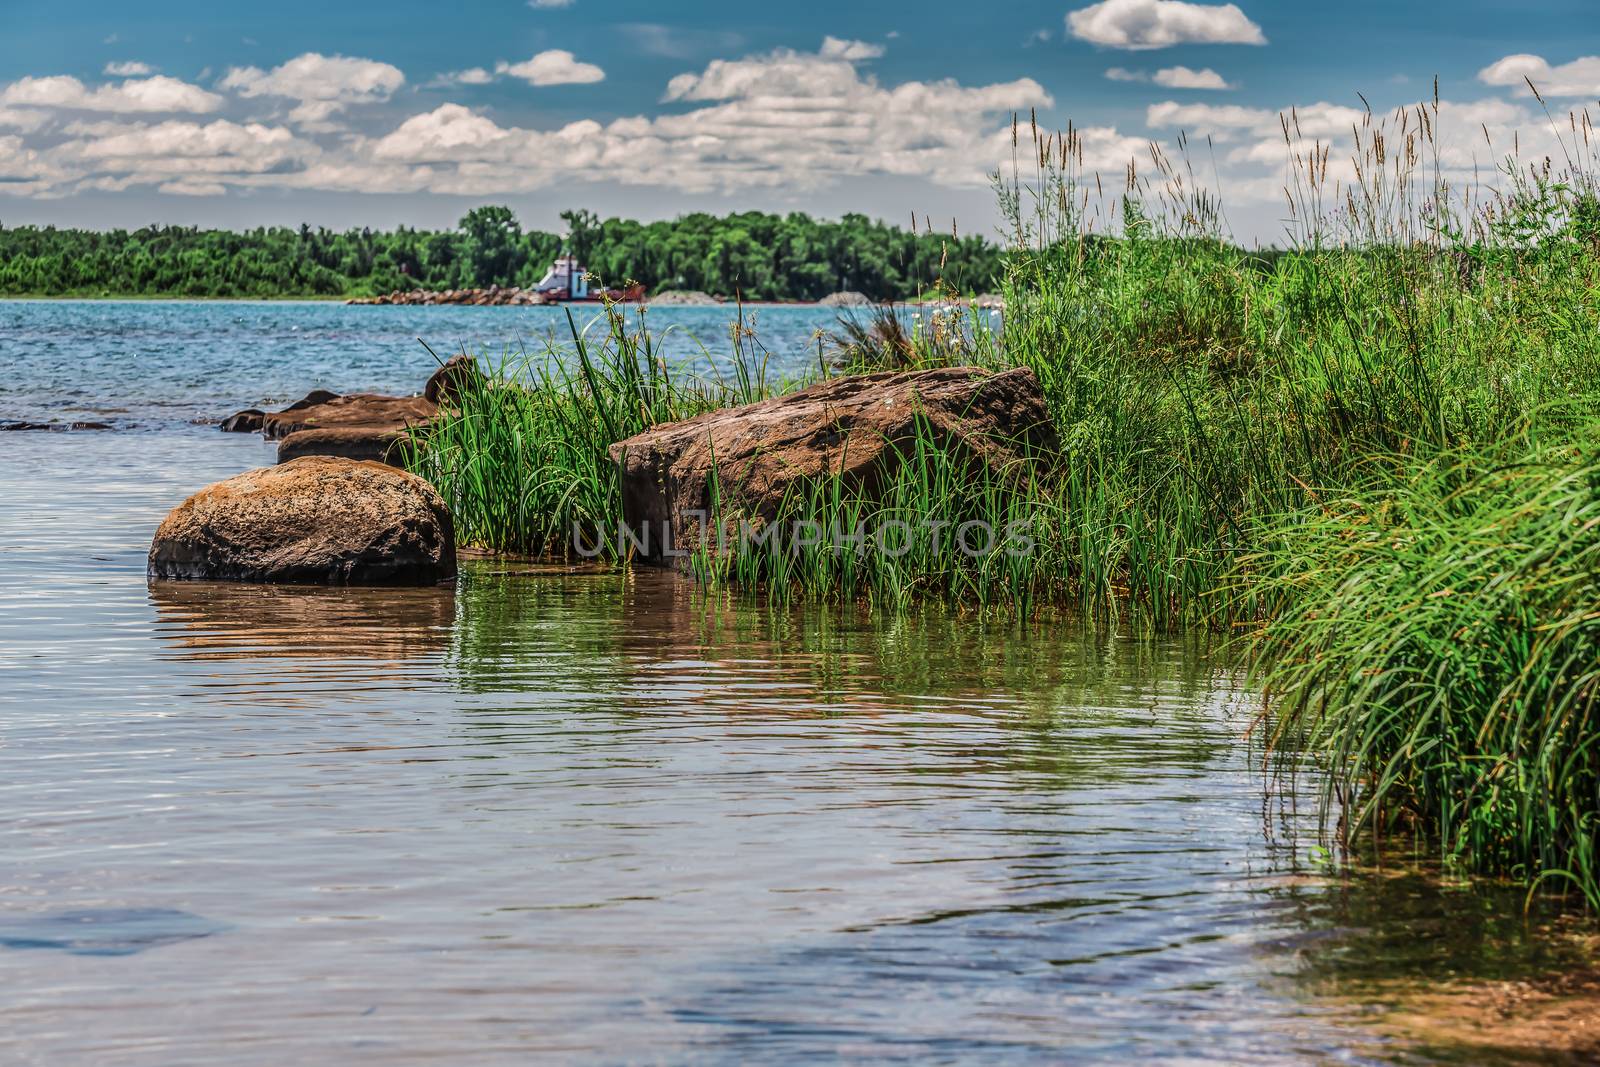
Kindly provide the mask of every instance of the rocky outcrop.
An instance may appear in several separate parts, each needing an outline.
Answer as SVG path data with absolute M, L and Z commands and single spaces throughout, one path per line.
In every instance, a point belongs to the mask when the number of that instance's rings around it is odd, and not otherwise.
M 456 564 L 452 518 L 437 492 L 422 478 L 380 464 L 314 456 L 252 471 L 202 489 L 169 514 L 155 535 L 148 558 L 148 575 L 155 579 L 205 579 L 308 584 L 427 585 L 455 576 Z
M 280 412 L 266 413 L 257 408 L 246 409 L 222 421 L 220 428 L 228 432 L 260 432 L 269 440 L 279 440 L 279 463 L 314 455 L 400 464 L 402 454 L 397 445 L 408 437 L 411 430 L 425 427 L 442 406 L 452 406 L 463 391 L 483 383 L 484 375 L 473 358 L 462 354 L 447 361 L 427 380 L 422 396 L 398 397 L 369 393 L 342 395 L 325 390 L 315 390 Z
M 437 405 L 423 397 L 395 397 L 378 394 L 359 393 L 341 396 L 322 402 L 266 415 L 263 420 L 262 432 L 268 440 L 280 440 L 303 430 L 331 428 L 401 430 L 408 426 L 426 424 L 437 412 Z
M 649 549 L 641 554 L 647 562 L 668 562 L 663 531 L 670 530 L 677 551 L 690 549 L 704 522 L 695 512 L 710 512 L 713 466 L 723 513 L 771 520 L 789 490 L 798 490 L 805 481 L 836 475 L 870 494 L 902 461 L 901 447 L 920 433 L 944 449 L 1001 473 L 1024 461 L 1054 452 L 1057 443 L 1037 380 L 1030 369 L 1021 368 L 995 373 L 971 367 L 840 377 L 801 391 L 747 406 L 713 411 L 687 421 L 663 425 L 612 446 L 611 453 L 621 472 L 624 520 L 635 534 L 650 533 Z
M 831 294 L 818 301 L 819 306 L 828 307 L 867 307 L 872 305 L 872 301 L 862 293 L 854 291 L 843 291 Z
M 692 290 L 670 290 L 651 295 L 648 299 L 648 304 L 655 306 L 719 306 L 723 301 L 705 292 Z
M 234 432 L 253 433 L 262 432 L 267 414 L 260 408 L 249 408 L 240 411 L 220 422 L 219 429 L 223 432 Z M 314 389 L 300 400 L 286 407 L 283 413 L 299 411 L 311 406 L 320 405 L 339 398 L 339 394 L 324 389 Z
M 544 293 L 529 289 L 493 285 L 487 288 L 456 289 L 441 291 L 424 290 L 396 291 L 378 296 L 350 299 L 345 303 L 355 305 L 405 305 L 536 306 L 555 302 Z
M 283 463 L 307 456 L 318 455 L 400 464 L 402 455 L 396 445 L 407 437 L 410 429 L 424 427 L 437 414 L 438 406 L 425 397 L 392 397 L 375 394 L 352 394 L 309 406 L 266 416 L 262 431 L 267 440 L 279 440 L 278 461 Z
M 114 428 L 108 423 L 93 421 L 77 421 L 66 423 L 46 423 L 19 421 L 0 422 L 0 432 L 20 432 L 43 431 L 49 432 L 72 431 L 89 431 L 110 430 Z
M 224 419 L 218 424 L 221 432 L 252 433 L 260 432 L 264 424 L 265 412 L 257 408 L 248 408 L 240 411 Z

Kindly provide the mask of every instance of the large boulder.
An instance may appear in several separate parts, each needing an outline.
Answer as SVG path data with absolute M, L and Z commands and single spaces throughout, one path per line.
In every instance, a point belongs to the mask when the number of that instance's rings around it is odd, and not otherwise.
M 312 456 L 243 474 L 202 489 L 169 514 L 157 531 L 149 553 L 148 574 L 157 579 L 214 579 L 276 583 L 426 585 L 453 577 L 457 568 L 451 518 L 439 494 L 423 479 L 381 464 Z
M 920 433 L 969 462 L 1003 473 L 1016 470 L 1019 462 L 1053 453 L 1057 443 L 1036 377 L 1027 367 L 998 372 L 962 367 L 842 377 L 756 404 L 710 412 L 690 420 L 658 426 L 612 446 L 610 454 L 620 469 L 624 520 L 639 542 L 648 534 L 648 547 L 639 555 L 645 562 L 670 562 L 664 531 L 671 530 L 671 543 L 680 553 L 692 547 L 712 506 L 712 471 L 723 512 L 761 519 L 775 518 L 787 492 L 805 482 L 835 475 L 870 494 L 902 459 L 902 447 Z

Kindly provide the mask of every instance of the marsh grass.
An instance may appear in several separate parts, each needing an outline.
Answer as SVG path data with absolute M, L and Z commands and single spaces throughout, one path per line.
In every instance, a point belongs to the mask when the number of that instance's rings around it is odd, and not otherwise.
M 560 556 L 570 551 L 576 529 L 594 539 L 602 530 L 615 529 L 620 510 L 617 473 L 607 453 L 610 445 L 660 422 L 675 421 L 764 391 L 764 371 L 742 366 L 730 382 L 675 375 L 659 355 L 652 333 L 641 325 L 631 329 L 623 311 L 607 309 L 604 332 L 597 341 L 569 315 L 571 348 L 504 354 L 463 390 L 452 413 L 411 434 L 406 465 L 433 482 L 452 508 L 460 541 L 492 549 Z
M 1442 452 L 1426 459 L 1396 456 L 1390 484 L 1330 496 L 1275 530 L 1262 581 L 1286 608 L 1264 625 L 1261 636 L 1272 652 L 1256 669 L 1277 713 L 1270 730 L 1275 746 L 1316 752 L 1330 770 L 1323 814 L 1342 840 L 1409 829 L 1436 843 L 1444 859 L 1455 866 L 1578 891 L 1590 906 L 1600 906 L 1600 867 L 1595 852 L 1600 813 L 1600 544 L 1600 431 L 1589 416 L 1562 445 L 1508 444 L 1494 451 Z
M 961 311 L 882 309 L 819 340 L 815 375 L 967 364 L 1032 367 L 1044 390 L 1061 449 L 1002 471 L 975 468 L 922 433 L 903 443 L 871 491 L 833 476 L 798 486 L 764 522 L 817 527 L 820 536 L 730 551 L 696 550 L 690 566 L 706 587 L 788 598 L 858 598 L 902 610 L 920 601 L 991 605 L 1018 615 L 1061 604 L 1147 628 L 1197 623 L 1242 634 L 1270 700 L 1263 727 L 1279 753 L 1310 747 L 1328 771 L 1325 820 L 1343 842 L 1405 830 L 1432 841 L 1453 865 L 1572 889 L 1599 908 L 1600 730 L 1593 719 L 1600 658 L 1600 230 L 1600 166 L 1587 113 L 1551 125 L 1561 137 L 1560 162 L 1506 159 L 1496 184 L 1467 184 L 1443 161 L 1438 100 L 1355 125 L 1353 158 L 1333 166 L 1329 149 L 1284 115 L 1288 248 L 1253 252 L 1229 243 L 1222 195 L 1197 181 L 1185 141 L 1173 157 L 1158 148 L 1112 192 L 1085 169 L 1081 134 L 1014 128 L 1018 163 L 995 183 L 1011 236 L 1000 330 Z M 601 544 L 622 518 L 609 445 L 657 424 L 768 396 L 801 383 L 770 380 L 760 339 L 740 315 L 720 372 L 694 377 L 667 368 L 649 331 L 612 308 L 600 338 L 573 328 L 570 347 L 505 360 L 412 443 L 411 466 L 432 478 L 453 506 L 462 540 L 495 548 L 566 555 L 574 528 Z M 1028 533 L 1028 553 L 952 551 L 951 533 L 969 521 Z M 902 525 L 911 531 L 903 543 L 853 535 Z M 713 521 L 724 526 L 746 520 L 728 496 Z

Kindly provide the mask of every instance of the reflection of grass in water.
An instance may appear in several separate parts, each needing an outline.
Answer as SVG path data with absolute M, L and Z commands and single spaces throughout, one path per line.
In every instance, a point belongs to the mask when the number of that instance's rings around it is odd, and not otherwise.
M 853 604 L 777 604 L 760 597 L 713 594 L 685 579 L 662 573 L 604 573 L 557 577 L 496 577 L 470 564 L 464 568 L 450 664 L 459 684 L 470 693 L 544 693 L 551 708 L 621 717 L 699 712 L 733 718 L 870 719 L 874 742 L 917 747 L 919 737 L 938 742 L 942 756 L 959 751 L 974 772 L 998 768 L 1030 775 L 1029 786 L 1050 788 L 1048 780 L 1116 779 L 1155 764 L 1200 769 L 1233 759 L 1244 715 L 1225 723 L 1215 705 L 1228 699 L 1237 674 L 1205 641 L 1133 640 L 1098 634 L 1064 618 L 1024 622 L 998 614 L 954 616 L 941 606 L 895 612 Z
M 1271 894 L 1306 933 L 1288 945 L 1298 955 L 1297 985 L 1320 1005 L 1349 1011 L 1364 1028 L 1401 1042 L 1405 1047 L 1386 1051 L 1400 1062 L 1489 1064 L 1591 1062 L 1600 1045 L 1600 981 L 1594 968 L 1597 933 L 1592 921 L 1580 919 L 1545 900 L 1524 911 L 1525 891 L 1506 884 L 1447 882 L 1410 856 L 1411 869 L 1396 868 L 1389 874 L 1363 867 L 1346 880 L 1334 880 L 1314 890 L 1290 889 Z

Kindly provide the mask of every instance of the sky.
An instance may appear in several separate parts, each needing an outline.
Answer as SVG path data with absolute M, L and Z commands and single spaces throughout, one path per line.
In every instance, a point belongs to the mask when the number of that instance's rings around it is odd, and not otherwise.
M 448 227 L 473 205 L 506 203 L 531 227 L 559 230 L 562 209 L 654 220 L 696 210 L 801 210 L 829 218 L 856 210 L 885 220 L 992 234 L 999 221 L 990 175 L 1011 166 L 1011 115 L 1082 131 L 1086 171 L 1120 184 L 1130 159 L 1148 162 L 1152 140 L 1170 152 L 1181 135 L 1205 184 L 1217 186 L 1237 237 L 1269 243 L 1282 233 L 1286 150 L 1278 115 L 1292 108 L 1305 138 L 1327 144 L 1340 176 L 1369 102 L 1380 123 L 1439 90 L 1439 125 L 1453 128 L 1444 165 L 1463 177 L 1493 166 L 1514 142 L 1525 155 L 1560 152 L 1546 107 L 1563 127 L 1573 107 L 1600 113 L 1600 0 L 1305 3 L 1301 0 L 1252 0 L 1223 4 L 1157 0 L 871 3 L 818 0 L 786 5 L 710 0 L 467 0 L 456 4 L 287 0 L 245 5 L 154 0 L 0 0 L 0 223 L 108 228 L 158 224 Z

